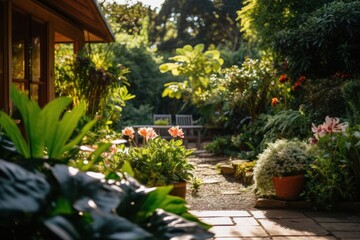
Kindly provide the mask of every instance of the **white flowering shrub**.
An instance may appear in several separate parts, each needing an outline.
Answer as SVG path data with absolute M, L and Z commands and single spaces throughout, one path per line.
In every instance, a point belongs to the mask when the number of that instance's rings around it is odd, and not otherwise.
M 275 193 L 272 180 L 273 176 L 289 176 L 305 172 L 309 166 L 311 161 L 311 146 L 304 142 L 297 140 L 280 139 L 273 143 L 269 143 L 267 148 L 259 155 L 254 171 L 255 190 L 258 195 L 265 195 L 269 196 Z

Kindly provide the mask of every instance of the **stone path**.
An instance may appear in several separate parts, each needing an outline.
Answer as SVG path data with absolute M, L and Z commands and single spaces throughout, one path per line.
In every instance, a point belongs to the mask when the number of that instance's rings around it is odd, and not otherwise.
M 355 212 L 321 212 L 301 211 L 279 210 L 250 210 L 248 211 L 191 211 L 194 215 L 198 216 L 201 220 L 214 226 L 209 230 L 215 234 L 215 240 L 256 240 L 264 239 L 283 240 L 333 240 L 337 239 L 352 240 L 360 240 L 360 214 Z

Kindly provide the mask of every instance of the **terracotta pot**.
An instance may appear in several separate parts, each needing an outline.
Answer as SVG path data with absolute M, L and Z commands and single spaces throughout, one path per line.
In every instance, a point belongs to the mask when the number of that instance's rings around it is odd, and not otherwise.
M 276 194 L 276 195 L 279 199 L 286 200 L 294 200 L 298 199 L 300 194 L 302 191 L 304 187 L 305 182 L 305 178 L 303 174 L 298 175 L 282 177 L 273 177 L 273 181 Z
M 180 182 L 172 184 L 173 185 L 173 189 L 171 190 L 170 195 L 177 196 L 182 198 L 185 199 L 186 193 L 186 182 Z

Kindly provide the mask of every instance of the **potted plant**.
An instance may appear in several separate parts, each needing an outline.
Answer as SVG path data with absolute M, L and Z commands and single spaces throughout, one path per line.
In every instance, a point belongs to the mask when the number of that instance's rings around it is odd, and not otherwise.
M 142 136 L 144 140 L 142 146 L 136 146 L 133 140 L 134 138 L 134 130 L 128 127 L 122 131 L 123 135 L 129 137 L 129 141 L 131 145 L 127 150 L 123 149 L 117 153 L 120 165 L 124 161 L 129 162 L 134 173 L 134 177 L 141 183 L 149 187 L 170 185 L 174 186 L 172 194 L 185 198 L 186 190 L 186 181 L 190 180 L 192 176 L 193 165 L 188 162 L 188 157 L 193 151 L 185 148 L 182 139 L 184 136 L 183 130 L 178 127 L 172 127 L 167 131 L 174 138 L 168 141 L 157 135 L 152 128 L 140 128 L 137 133 Z
M 280 139 L 267 145 L 269 146 L 258 156 L 258 160 L 254 169 L 254 175 L 255 187 L 258 194 L 263 195 L 273 195 L 275 192 L 278 199 L 289 200 L 294 200 L 299 197 L 304 185 L 304 174 L 309 167 L 312 159 L 311 146 L 304 142 L 296 139 L 292 140 L 286 139 Z

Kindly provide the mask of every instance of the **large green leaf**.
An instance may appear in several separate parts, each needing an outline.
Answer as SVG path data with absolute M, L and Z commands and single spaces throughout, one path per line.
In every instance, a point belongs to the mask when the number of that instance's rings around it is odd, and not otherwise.
M 44 202 L 50 190 L 50 186 L 42 174 L 35 174 L 24 169 L 15 164 L 5 161 L 0 159 L 0 213 L 0 219 L 5 219 L 17 216 L 20 214 L 38 213 L 41 209 L 45 208 Z
M 7 134 L 7 135 L 11 140 L 14 144 L 19 152 L 21 154 L 26 158 L 30 158 L 30 150 L 18 127 L 12 119 L 6 114 L 2 112 L 0 112 L 0 124 L 3 128 Z
M 64 97 L 60 97 L 52 101 L 45 106 L 41 112 L 40 117 L 44 119 L 44 124 L 43 128 L 45 140 L 45 144 L 46 144 L 49 157 L 54 157 L 55 154 L 53 152 L 57 150 L 57 149 L 53 147 L 57 144 L 54 143 L 57 141 L 57 125 L 59 121 L 61 115 L 65 109 L 71 102 L 72 100 L 69 98 Z
M 76 128 L 78 123 L 81 118 L 85 113 L 85 108 L 84 104 L 80 104 L 80 105 L 76 107 L 71 111 L 66 112 L 63 117 L 57 125 L 56 128 L 56 140 L 53 145 L 54 149 L 52 151 L 52 156 L 48 156 L 50 157 L 55 158 L 61 158 L 63 153 L 64 153 L 64 147 L 69 139 Z
M 59 215 L 60 216 L 55 216 L 44 221 L 44 225 L 60 239 L 70 239 L 74 240 L 79 239 L 84 239 L 85 236 L 81 236 L 77 229 L 76 228 L 73 223 L 64 217 Z
M 121 193 L 118 189 L 102 181 L 105 177 L 101 174 L 88 172 L 88 173 L 78 171 L 78 169 L 59 164 L 52 167 L 52 172 L 59 184 L 61 194 L 69 200 L 74 208 L 80 211 L 88 211 L 92 209 L 100 209 L 106 212 L 111 212 L 119 205 Z
M 97 120 L 93 119 L 95 120 L 93 120 L 89 122 L 81 129 L 80 133 L 69 142 L 62 148 L 62 152 L 68 151 L 78 144 L 82 139 L 95 124 L 96 124 Z
M 40 113 L 41 109 L 36 103 L 30 100 L 27 96 L 23 94 L 17 89 L 15 85 L 12 85 L 11 90 L 11 97 L 16 106 L 21 113 L 23 125 L 25 129 L 26 133 L 31 157 L 44 157 L 44 146 L 45 144 L 43 136 L 42 138 L 43 132 L 42 128 L 43 122 L 40 117 Z
M 143 226 L 146 230 L 150 232 L 158 238 L 156 239 L 195 239 L 199 240 L 206 239 L 210 239 L 215 235 L 209 232 L 204 228 L 193 222 L 188 221 L 177 215 L 170 213 L 164 211 L 164 210 L 159 209 L 147 220 L 152 224 L 147 224 Z
M 116 239 L 120 240 L 127 239 L 131 240 L 144 239 L 155 239 L 150 233 L 146 231 L 142 228 L 123 217 L 108 213 L 102 213 L 94 211 L 92 213 L 93 221 L 92 225 L 95 239 L 107 239 L 116 240 Z

